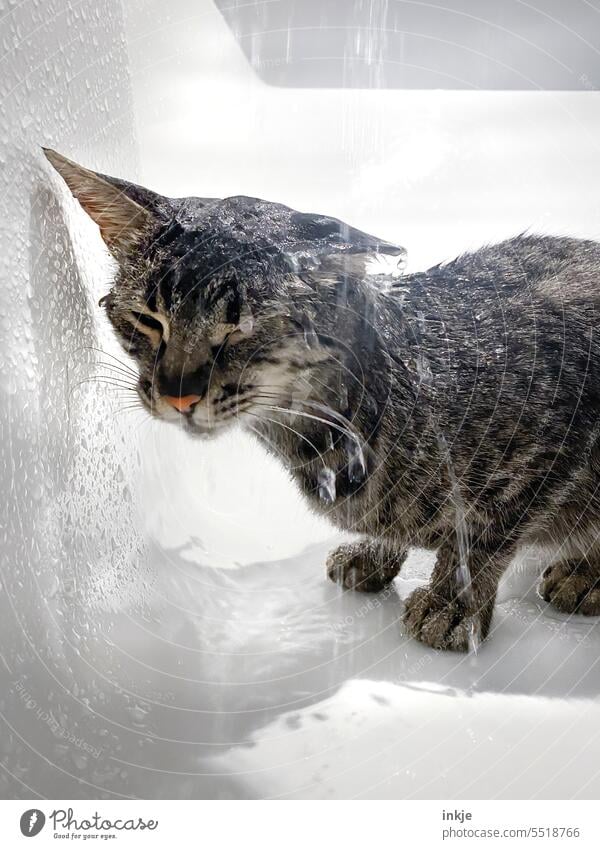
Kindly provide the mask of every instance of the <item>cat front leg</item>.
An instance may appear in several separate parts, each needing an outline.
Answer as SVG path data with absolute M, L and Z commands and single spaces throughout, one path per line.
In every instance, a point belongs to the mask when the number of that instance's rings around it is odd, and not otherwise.
M 391 582 L 397 575 L 407 555 L 407 550 L 397 550 L 387 544 L 375 539 L 368 539 L 353 543 L 341 545 L 329 555 L 326 563 L 328 576 L 333 582 L 338 583 L 347 589 L 351 589 L 363 592 L 378 592 Z
M 512 549 L 506 542 L 479 544 L 472 546 L 468 556 L 468 575 L 463 575 L 455 539 L 440 546 L 429 585 L 414 591 L 406 601 L 404 620 L 408 633 L 432 648 L 466 651 L 473 647 L 487 636 L 491 624 L 499 579 L 510 561 Z

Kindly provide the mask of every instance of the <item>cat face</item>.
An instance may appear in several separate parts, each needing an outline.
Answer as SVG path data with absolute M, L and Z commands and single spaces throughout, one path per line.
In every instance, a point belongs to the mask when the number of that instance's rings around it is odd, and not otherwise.
M 313 366 L 328 355 L 326 348 L 308 348 L 300 319 L 295 315 L 291 290 L 301 288 L 291 275 L 279 273 L 276 268 L 259 269 L 247 261 L 244 276 L 221 261 L 212 265 L 206 241 L 199 232 L 185 233 L 185 242 L 198 244 L 198 250 L 190 246 L 182 256 L 177 256 L 172 247 L 167 252 L 150 250 L 148 268 L 138 277 L 133 269 L 118 279 L 104 302 L 107 314 L 124 349 L 135 359 L 139 371 L 138 392 L 142 404 L 154 416 L 179 424 L 192 434 L 205 437 L 215 435 L 240 419 L 250 420 L 271 405 L 288 404 Z
M 125 351 L 135 359 L 139 374 L 137 389 L 141 403 L 154 416 L 181 425 L 192 434 L 205 437 L 215 435 L 239 420 L 269 415 L 269 408 L 292 405 L 295 397 L 311 394 L 311 372 L 330 357 L 336 341 L 320 331 L 317 289 L 364 270 L 366 260 L 379 253 L 403 256 L 403 248 L 380 241 L 331 217 L 300 213 L 279 204 L 249 197 L 169 199 L 133 184 L 90 171 L 51 151 L 44 151 L 82 206 L 99 226 L 101 235 L 120 267 L 111 291 L 101 302 Z

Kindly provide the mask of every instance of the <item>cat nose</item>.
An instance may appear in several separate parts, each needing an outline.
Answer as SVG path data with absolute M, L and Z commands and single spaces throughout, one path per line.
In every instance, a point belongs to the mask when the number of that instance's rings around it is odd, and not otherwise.
M 197 402 L 201 400 L 201 395 L 190 394 L 182 397 L 176 396 L 163 395 L 163 400 L 175 409 L 182 413 L 186 413 L 190 411 Z

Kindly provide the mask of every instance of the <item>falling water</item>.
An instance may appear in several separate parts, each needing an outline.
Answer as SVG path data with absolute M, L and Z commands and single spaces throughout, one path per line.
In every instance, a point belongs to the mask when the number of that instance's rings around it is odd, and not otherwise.
M 450 484 L 450 496 L 454 510 L 456 535 L 458 554 L 458 566 L 456 572 L 456 582 L 459 589 L 459 596 L 470 610 L 476 607 L 469 561 L 470 548 L 469 530 L 466 518 L 466 508 L 445 436 L 436 424 L 436 436 L 439 448 L 448 472 Z M 468 637 L 470 652 L 477 653 L 480 641 L 480 636 L 476 618 L 471 616 L 468 621 L 469 626 Z
M 349 437 L 346 441 L 346 449 L 348 457 L 348 478 L 353 484 L 364 480 L 366 473 L 366 467 L 363 449 L 357 437 Z
M 304 341 L 308 348 L 313 349 L 318 346 L 318 338 L 312 321 L 309 316 L 304 316 L 303 329 Z
M 458 587 L 460 599 L 464 602 L 468 609 L 474 609 L 475 601 L 471 572 L 469 564 L 470 546 L 469 531 L 466 515 L 466 508 L 446 438 L 434 414 L 433 425 L 437 442 L 442 458 L 447 470 L 450 484 L 450 497 L 454 512 L 454 519 L 458 558 L 458 566 L 456 572 L 456 582 Z M 419 386 L 423 385 L 433 387 L 433 375 L 427 355 L 421 349 L 416 356 L 416 369 L 419 379 Z M 468 620 L 469 628 L 468 634 L 469 652 L 476 655 L 480 641 L 480 635 L 476 618 L 471 616 Z M 423 312 L 417 312 L 417 325 L 421 331 L 424 326 L 425 320 Z

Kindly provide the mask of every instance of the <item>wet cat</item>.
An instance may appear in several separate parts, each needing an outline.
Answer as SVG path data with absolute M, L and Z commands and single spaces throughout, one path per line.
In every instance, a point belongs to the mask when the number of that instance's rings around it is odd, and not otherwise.
M 463 650 L 488 634 L 499 579 L 518 547 L 533 542 L 560 546 L 560 553 L 542 577 L 541 594 L 562 611 L 600 614 L 600 343 L 596 333 L 600 300 L 600 246 L 592 241 L 523 235 L 413 275 L 366 274 L 366 265 L 381 254 L 402 259 L 403 249 L 354 229 L 331 217 L 299 213 L 281 205 L 247 197 L 169 199 L 131 183 L 92 172 L 49 150 L 45 153 L 99 229 L 119 268 L 113 287 L 102 303 L 122 345 L 138 364 L 138 397 L 148 412 L 199 437 L 210 438 L 236 423 L 249 430 L 285 463 L 312 506 L 339 527 L 363 534 L 365 540 L 338 548 L 328 557 L 328 576 L 348 588 L 377 592 L 397 575 L 410 545 L 436 549 L 437 559 L 429 586 L 415 590 L 406 603 L 405 621 L 409 632 L 432 647 Z

